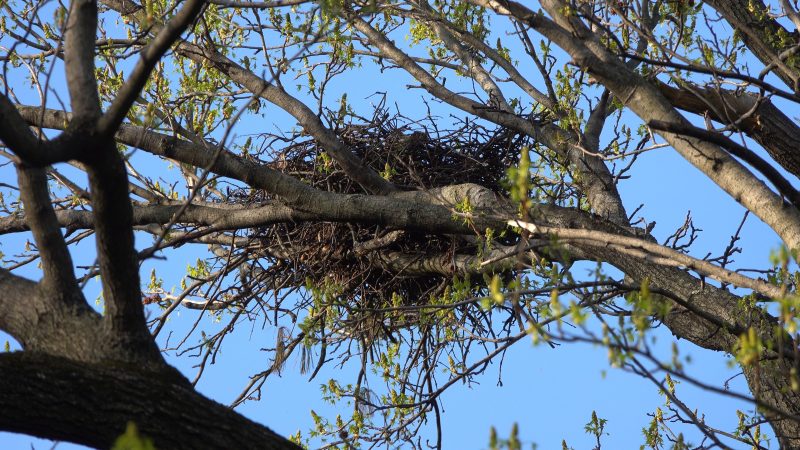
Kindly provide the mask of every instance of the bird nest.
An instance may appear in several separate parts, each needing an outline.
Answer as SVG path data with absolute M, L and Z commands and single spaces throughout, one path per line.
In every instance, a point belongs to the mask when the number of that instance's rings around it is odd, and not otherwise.
M 363 319 L 366 310 L 375 319 L 375 310 L 427 303 L 431 296 L 439 297 L 458 274 L 404 269 L 391 264 L 392 255 L 404 255 L 406 261 L 422 258 L 438 257 L 447 262 L 456 254 L 476 255 L 478 240 L 454 236 L 394 231 L 381 226 L 325 222 L 279 224 L 255 230 L 255 236 L 267 250 L 264 256 L 285 267 L 289 266 L 296 279 L 294 284 L 305 283 L 314 292 L 326 292 L 337 298 L 338 305 L 348 310 L 343 317 Z M 349 124 L 337 130 L 338 137 L 367 165 L 402 189 L 415 190 L 473 182 L 502 194 L 507 168 L 517 163 L 522 146 L 530 144 L 525 137 L 503 129 L 492 130 L 470 122 L 448 131 L 432 130 L 418 124 L 401 123 L 396 117 L 391 119 L 385 115 L 368 123 Z M 292 141 L 276 155 L 270 155 L 270 166 L 322 190 L 348 194 L 366 194 L 363 188 L 343 173 L 313 138 Z M 467 284 L 473 296 L 485 293 L 486 279 L 474 276 Z M 401 321 L 392 326 L 410 326 L 408 314 Z M 267 193 L 254 200 L 250 191 L 251 201 L 270 201 Z M 385 317 L 381 316 L 372 322 L 386 326 Z

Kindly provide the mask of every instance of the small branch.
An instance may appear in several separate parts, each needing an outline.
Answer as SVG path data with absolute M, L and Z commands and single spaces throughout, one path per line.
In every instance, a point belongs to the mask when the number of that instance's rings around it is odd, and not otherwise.
M 200 13 L 206 0 L 187 0 L 182 9 L 167 23 L 156 37 L 145 47 L 140 51 L 140 58 L 129 77 L 121 87 L 117 96 L 108 110 L 98 122 L 98 130 L 101 135 L 110 135 L 114 133 L 121 123 L 144 87 L 152 71 L 165 53 L 180 37 L 183 32 L 193 23 Z
M 368 253 L 385 247 L 395 242 L 405 234 L 403 230 L 393 230 L 383 236 L 364 242 L 354 243 L 353 250 L 357 256 L 362 256 Z
M 631 237 L 618 235 L 601 231 L 585 229 L 573 229 L 540 225 L 513 219 L 508 221 L 508 225 L 522 228 L 532 233 L 547 236 L 552 236 L 565 241 L 573 242 L 577 241 L 584 242 L 588 245 L 599 247 L 611 247 L 634 256 L 643 257 L 649 261 L 663 266 L 684 267 L 719 281 L 747 288 L 777 300 L 784 296 L 780 288 L 760 280 L 753 279 L 732 271 L 718 267 L 710 263 L 645 240 Z
M 294 6 L 308 3 L 312 0 L 276 0 L 265 2 L 252 2 L 246 1 L 224 0 L 209 0 L 209 3 L 229 8 L 238 8 L 242 9 L 246 8 L 253 9 L 262 9 L 275 8 L 287 6 Z
M 743 160 L 764 175 L 778 190 L 784 196 L 796 207 L 800 207 L 800 194 L 784 176 L 770 164 L 748 148 L 719 133 L 706 130 L 686 124 L 673 123 L 657 120 L 651 120 L 646 124 L 652 129 L 694 137 L 721 146 L 733 155 Z

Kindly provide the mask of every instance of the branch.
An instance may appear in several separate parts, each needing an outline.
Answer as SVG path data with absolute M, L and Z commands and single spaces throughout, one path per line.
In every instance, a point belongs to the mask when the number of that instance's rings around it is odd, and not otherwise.
M 112 140 L 89 153 L 85 160 L 91 193 L 98 266 L 102 277 L 105 308 L 104 321 L 109 324 L 113 337 L 120 340 L 121 345 L 134 353 L 138 353 L 145 362 L 162 362 L 163 358 L 147 328 L 141 298 L 138 255 L 134 245 L 132 207 L 128 192 L 128 178 L 124 163 Z
M 516 115 L 473 101 L 446 88 L 402 51 L 382 33 L 356 15 L 349 18 L 355 28 L 369 39 L 370 43 L 421 83 L 430 94 L 459 109 L 482 118 L 525 134 L 540 142 L 568 159 L 572 169 L 580 173 L 580 183 L 586 193 L 595 212 L 600 215 L 620 224 L 627 224 L 627 215 L 618 192 L 608 169 L 603 161 L 594 156 L 586 154 L 576 146 L 577 137 L 553 124 L 539 125 Z
M 156 37 L 145 47 L 140 52 L 140 58 L 129 77 L 122 86 L 112 104 L 98 123 L 98 132 L 102 135 L 112 135 L 119 126 L 144 87 L 153 69 L 166 52 L 180 37 L 183 32 L 193 23 L 200 13 L 206 0 L 187 0 L 182 9 L 164 26 Z
M 30 227 L 40 255 L 43 274 L 42 286 L 46 295 L 52 297 L 58 297 L 66 304 L 77 304 L 86 303 L 75 277 L 72 260 L 51 203 L 45 170 L 40 168 L 34 168 L 18 165 L 17 170 L 20 192 L 25 212 L 27 225 Z
M 662 83 L 657 83 L 659 90 L 675 107 L 696 114 L 709 115 L 711 119 L 742 131 L 761 145 L 775 161 L 792 174 L 800 177 L 800 152 L 796 152 L 800 145 L 800 129 L 794 121 L 772 103 L 769 99 L 746 93 L 736 93 L 722 89 L 708 89 L 692 86 L 688 86 L 678 89 Z
M 533 12 L 519 3 L 507 1 L 496 11 L 502 14 L 511 14 L 552 40 L 569 54 L 575 62 L 611 91 L 620 101 L 646 122 L 657 120 L 679 125 L 687 125 L 688 121 L 675 111 L 670 102 L 661 95 L 657 89 L 629 68 L 617 57 L 609 52 L 592 31 L 576 18 L 562 16 L 560 12 L 564 10 L 564 3 L 557 0 L 546 0 L 542 4 L 559 24 Z M 785 208 L 783 200 L 739 162 L 718 147 L 702 140 L 663 131 L 661 134 L 672 147 L 737 201 L 755 214 L 775 231 L 790 248 L 800 248 L 800 211 L 793 208 Z M 498 3 L 485 0 L 472 0 L 490 7 Z
M 800 194 L 782 174 L 763 159 L 746 147 L 735 142 L 726 136 L 690 125 L 669 123 L 660 121 L 651 121 L 646 124 L 654 130 L 665 131 L 681 135 L 692 136 L 723 147 L 735 156 L 746 162 L 765 176 L 778 190 L 785 197 L 796 207 L 800 207 Z
M 661 266 L 672 267 L 681 267 L 693 270 L 718 281 L 744 287 L 774 299 L 779 299 L 785 296 L 780 287 L 755 279 L 750 278 L 707 262 L 652 242 L 637 238 L 588 229 L 574 229 L 545 226 L 521 221 L 514 219 L 507 222 L 512 226 L 517 226 L 544 237 L 552 237 L 569 242 L 584 242 L 588 245 L 599 247 L 610 247 Z
M 0 429 L 55 440 L 63 440 L 97 448 L 111 448 L 118 436 L 124 433 L 128 422 L 134 422 L 142 435 L 152 440 L 156 448 L 173 449 L 300 449 L 272 431 L 197 393 L 181 375 L 172 371 L 149 372 L 132 365 L 118 366 L 109 363 L 97 365 L 83 364 L 51 356 L 27 352 L 0 354 L 0 382 L 4 387 L 0 402 Z
M 316 217 L 279 204 L 256 207 L 250 206 L 243 206 L 239 208 L 219 208 L 196 205 L 189 205 L 180 216 L 177 223 L 189 224 L 212 227 L 217 230 L 231 230 L 272 225 L 278 223 L 294 222 L 314 220 Z M 132 224 L 138 226 L 153 224 L 168 224 L 183 205 L 151 205 L 133 208 Z M 70 210 L 61 210 L 54 213 L 59 227 L 70 230 L 83 229 L 93 229 L 95 225 L 95 219 L 92 211 Z M 8 216 L 0 219 L 0 234 L 16 233 L 30 230 L 27 217 L 21 216 Z
M 70 4 L 65 34 L 64 62 L 67 84 L 70 96 L 73 113 L 80 122 L 79 126 L 89 125 L 93 126 L 95 121 L 100 117 L 101 109 L 94 70 L 95 44 L 98 11 L 96 1 L 90 0 L 72 0 Z

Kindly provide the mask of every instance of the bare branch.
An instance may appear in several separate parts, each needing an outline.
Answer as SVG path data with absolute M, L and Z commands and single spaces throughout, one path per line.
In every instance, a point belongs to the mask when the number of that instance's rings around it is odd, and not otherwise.
M 781 299 L 785 293 L 778 287 L 760 280 L 753 279 L 685 254 L 651 242 L 636 238 L 617 235 L 594 230 L 580 229 L 571 229 L 543 226 L 512 219 L 508 221 L 509 225 L 518 226 L 534 233 L 540 233 L 545 236 L 552 236 L 568 242 L 584 241 L 590 246 L 609 247 L 616 248 L 631 255 L 663 266 L 684 267 L 722 282 L 748 288 L 774 299 Z
M 698 138 L 720 146 L 727 150 L 733 155 L 743 160 L 764 175 L 771 183 L 777 187 L 779 192 L 789 200 L 796 207 L 800 207 L 800 194 L 784 176 L 766 161 L 749 149 L 721 134 L 712 132 L 688 125 L 671 124 L 658 121 L 649 121 L 648 126 L 655 130 L 664 131 Z
M 706 89 L 689 85 L 681 88 L 674 88 L 658 82 L 659 90 L 675 107 L 693 113 L 707 115 L 714 120 L 743 132 L 760 144 L 781 166 L 796 176 L 800 176 L 800 156 L 796 150 L 800 145 L 800 127 L 768 98 L 760 98 L 755 95 L 744 93 L 737 93 L 721 89 Z

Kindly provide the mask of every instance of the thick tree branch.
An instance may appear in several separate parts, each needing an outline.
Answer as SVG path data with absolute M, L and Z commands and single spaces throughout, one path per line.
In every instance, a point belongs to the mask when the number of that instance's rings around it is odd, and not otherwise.
M 672 124 L 659 121 L 650 121 L 647 125 L 654 130 L 663 131 L 695 137 L 720 146 L 735 156 L 743 160 L 766 177 L 778 190 L 785 197 L 796 207 L 800 207 L 800 193 L 793 186 L 779 171 L 748 148 L 719 133 L 713 132 L 689 125 L 679 124 Z
M 28 167 L 18 164 L 17 169 L 21 197 L 24 207 L 26 221 L 31 230 L 39 252 L 43 274 L 43 279 L 41 283 L 46 295 L 53 297 L 59 296 L 66 304 L 86 303 L 74 275 L 72 259 L 60 229 L 60 225 L 55 215 L 50 198 L 46 173 L 44 169 Z
M 94 126 L 94 122 L 100 117 L 101 110 L 96 78 L 94 73 L 95 45 L 98 9 L 96 0 L 71 0 L 65 34 L 64 64 L 66 72 L 66 78 L 73 112 L 79 122 L 78 127 L 89 126 Z
M 0 402 L 0 429 L 56 440 L 63 440 L 98 448 L 110 448 L 126 428 L 128 422 L 134 422 L 142 435 L 150 438 L 158 449 L 299 449 L 295 445 L 266 428 L 197 393 L 183 376 L 170 370 L 149 373 L 134 365 L 116 364 L 83 364 L 61 358 L 26 352 L 0 354 L 0 382 L 4 387 Z
M 745 44 L 764 65 L 773 68 L 776 75 L 794 91 L 798 91 L 800 79 L 800 69 L 787 61 L 782 59 L 781 55 L 792 45 L 797 45 L 798 37 L 797 32 L 789 32 L 776 20 L 769 14 L 769 10 L 762 0 L 707 0 L 706 3 L 712 6 L 738 32 Z
M 573 57 L 574 61 L 610 90 L 618 99 L 645 121 L 657 120 L 678 125 L 688 125 L 688 121 L 678 114 L 656 88 L 631 70 L 618 58 L 610 53 L 591 31 L 575 18 L 562 16 L 560 12 L 566 8 L 562 2 L 555 0 L 546 1 L 542 4 L 559 24 L 533 12 L 520 4 L 512 1 L 494 2 L 480 0 L 476 2 L 490 6 L 497 5 L 496 11 L 502 14 L 510 14 L 526 23 L 553 41 Z M 662 136 L 688 161 L 700 170 L 736 200 L 759 217 L 777 233 L 790 248 L 800 248 L 800 213 L 797 209 L 785 207 L 782 199 L 748 171 L 744 166 L 718 147 L 696 138 L 688 138 L 678 134 L 662 132 Z
M 627 224 L 627 216 L 609 171 L 603 161 L 594 156 L 585 153 L 575 144 L 579 141 L 575 136 L 552 124 L 539 126 L 518 116 L 488 105 L 481 104 L 458 94 L 446 88 L 402 51 L 382 33 L 359 17 L 349 17 L 355 28 L 369 39 L 370 43 L 421 83 L 428 92 L 447 103 L 457 108 L 500 125 L 505 126 L 530 136 L 565 157 L 569 162 L 571 169 L 580 173 L 579 179 L 596 213 L 620 224 Z
M 115 145 L 112 141 L 88 152 L 90 158 L 83 161 L 87 166 L 93 210 L 95 217 L 94 225 L 98 264 L 103 282 L 103 294 L 106 306 L 104 320 L 111 331 L 111 335 L 119 339 L 120 345 L 135 354 L 139 354 L 144 361 L 159 363 L 163 362 L 161 355 L 147 328 L 141 298 L 138 257 L 134 244 L 132 208 L 128 192 L 128 180 L 126 167 Z
M 713 89 L 690 86 L 682 88 L 675 88 L 662 83 L 657 83 L 659 90 L 675 107 L 693 113 L 707 115 L 713 120 L 740 130 L 757 142 L 785 169 L 800 178 L 800 154 L 797 150 L 800 146 L 800 127 L 768 98 L 759 98 L 755 95 L 746 93 L 736 93 L 721 89 Z
M 208 206 L 190 205 L 186 208 L 178 219 L 177 223 L 205 226 L 209 226 L 219 230 L 230 230 L 263 226 L 268 226 L 272 224 L 316 219 L 314 215 L 306 214 L 280 204 L 274 204 L 257 207 L 249 206 L 243 206 L 239 208 L 217 208 Z M 153 205 L 133 208 L 132 223 L 136 226 L 155 224 L 168 224 L 183 205 Z M 94 215 L 92 211 L 69 210 L 61 210 L 54 213 L 60 227 L 70 230 L 81 229 L 93 229 L 95 225 Z M 25 216 L 9 216 L 0 219 L 0 234 L 20 232 L 30 230 Z

